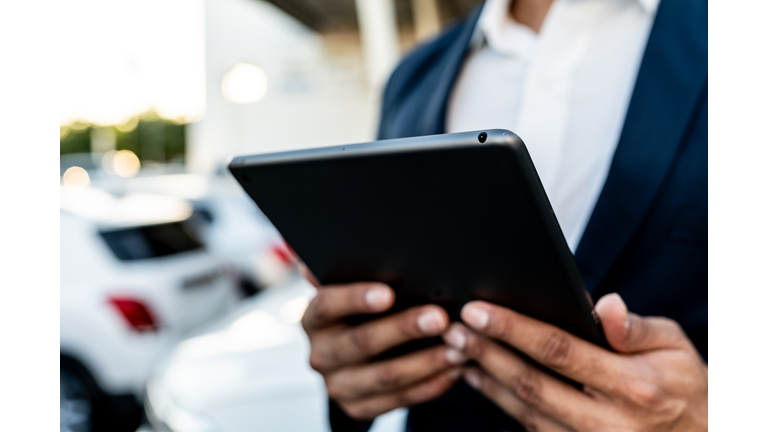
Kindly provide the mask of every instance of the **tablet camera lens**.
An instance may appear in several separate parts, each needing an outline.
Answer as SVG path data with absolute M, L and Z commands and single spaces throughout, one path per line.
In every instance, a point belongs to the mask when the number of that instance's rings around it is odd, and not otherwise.
M 486 141 L 487 137 L 487 133 L 486 132 L 482 132 L 478 135 L 478 139 L 480 143 L 484 143 Z

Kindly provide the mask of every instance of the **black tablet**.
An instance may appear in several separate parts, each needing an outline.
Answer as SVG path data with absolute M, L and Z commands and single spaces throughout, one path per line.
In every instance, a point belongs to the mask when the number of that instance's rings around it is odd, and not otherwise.
M 478 299 L 489 301 L 556 325 L 588 341 L 607 347 L 590 299 L 523 141 L 507 129 L 480 131 L 408 138 L 232 158 L 229 168 L 234 176 L 322 285 L 375 280 L 391 285 L 397 294 L 393 312 L 415 305 L 431 303 L 443 306 L 454 321 L 459 319 L 460 308 L 468 301 Z

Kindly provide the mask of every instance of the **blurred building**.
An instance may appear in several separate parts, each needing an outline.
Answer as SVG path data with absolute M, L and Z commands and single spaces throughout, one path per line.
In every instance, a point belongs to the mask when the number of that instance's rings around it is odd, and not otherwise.
M 386 78 L 402 54 L 415 43 L 433 36 L 443 25 L 468 12 L 479 0 L 205 0 L 205 83 L 206 110 L 202 119 L 189 125 L 187 140 L 187 164 L 192 171 L 207 173 L 223 168 L 229 155 L 267 152 L 372 140 L 375 136 L 379 95 Z
M 98 168 L 101 156 L 115 150 L 130 150 L 141 160 L 142 174 L 150 166 L 160 169 L 163 164 L 185 161 L 191 171 L 206 174 L 222 169 L 229 155 L 283 150 L 370 140 L 374 138 L 381 90 L 394 65 L 414 44 L 434 36 L 444 26 L 468 12 L 480 0 L 67 0 L 62 11 L 68 30 L 56 41 L 62 54 L 59 74 L 61 106 L 61 137 L 62 171 L 73 165 L 86 163 Z

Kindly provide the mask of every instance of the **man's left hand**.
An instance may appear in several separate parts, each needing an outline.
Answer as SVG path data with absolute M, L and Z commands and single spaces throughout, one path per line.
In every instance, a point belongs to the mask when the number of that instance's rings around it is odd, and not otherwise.
M 693 431 L 707 430 L 708 400 L 708 368 L 679 325 L 670 319 L 654 317 L 642 317 L 628 312 L 623 300 L 616 294 L 609 294 L 600 299 L 595 308 L 600 318 L 607 341 L 617 352 L 611 352 L 572 335 L 556 327 L 496 305 L 480 301 L 469 302 L 461 311 L 462 319 L 470 328 L 457 323 L 444 335 L 446 343 L 461 350 L 482 367 L 465 370 L 465 380 L 519 421 L 530 431 L 644 431 L 648 430 Z M 505 342 L 539 363 L 584 385 L 581 391 L 541 371 L 510 350 L 496 343 L 494 339 Z

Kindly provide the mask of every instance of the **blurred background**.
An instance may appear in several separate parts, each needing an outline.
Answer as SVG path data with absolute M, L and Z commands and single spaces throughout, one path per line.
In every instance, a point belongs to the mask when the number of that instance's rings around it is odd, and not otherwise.
M 380 95 L 387 78 L 401 56 L 471 10 L 479 0 L 64 0 L 59 20 L 65 30 L 57 36 L 60 119 L 61 295 L 60 371 L 61 431 L 328 431 L 323 380 L 308 367 L 308 344 L 298 322 L 315 290 L 297 274 L 295 257 L 270 223 L 230 176 L 225 166 L 231 156 L 374 140 Z M 395 411 L 376 420 L 373 431 L 402 430 L 404 411 Z

